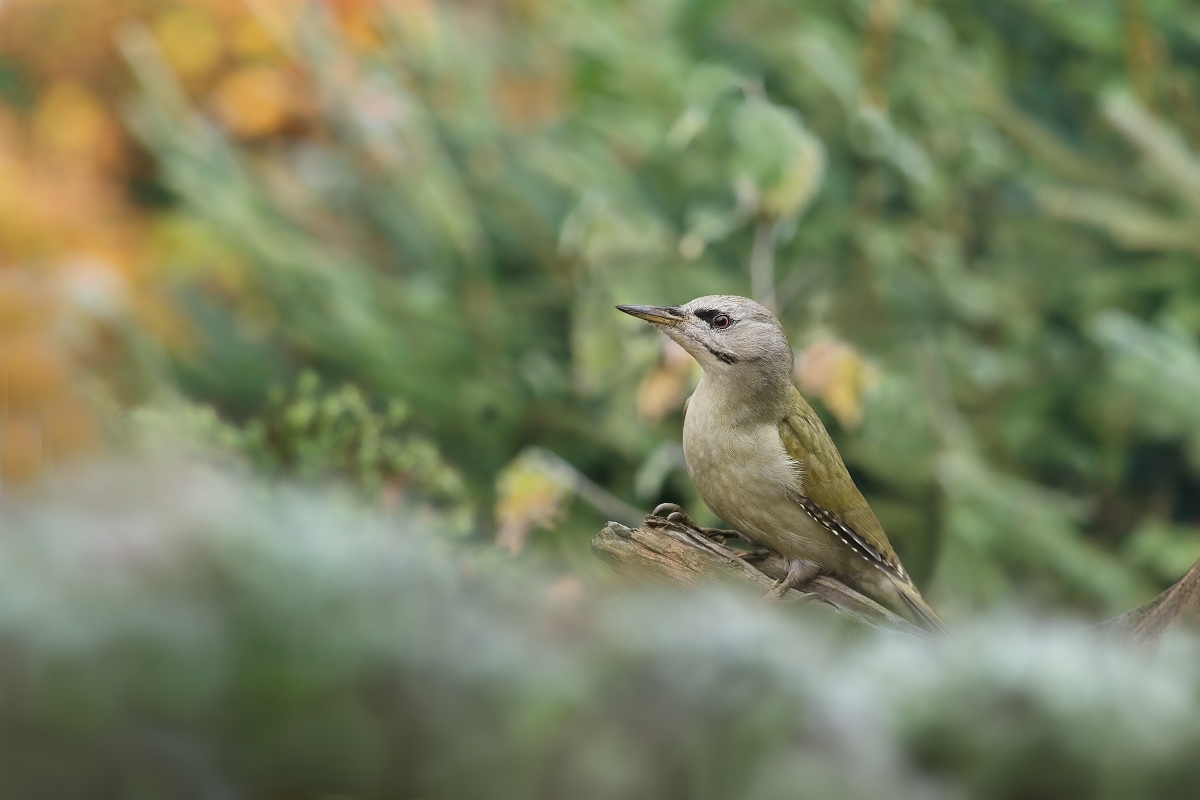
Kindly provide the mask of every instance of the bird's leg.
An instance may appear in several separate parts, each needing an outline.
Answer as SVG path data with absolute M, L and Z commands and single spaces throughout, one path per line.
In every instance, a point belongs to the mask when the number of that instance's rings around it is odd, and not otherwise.
M 776 583 L 763 599 L 769 602 L 777 602 L 791 589 L 798 589 L 802 587 L 818 575 L 821 571 L 821 567 L 818 563 L 804 559 L 791 559 L 788 563 L 786 575 Z

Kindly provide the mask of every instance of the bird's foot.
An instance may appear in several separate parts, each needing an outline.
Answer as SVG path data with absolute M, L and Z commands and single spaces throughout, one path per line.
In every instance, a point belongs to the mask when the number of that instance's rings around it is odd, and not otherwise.
M 648 517 L 648 521 L 653 518 L 665 519 L 683 526 L 697 530 L 701 529 L 686 513 L 681 507 L 673 503 L 663 503 L 658 505 Z
M 756 548 L 751 550 L 731 550 L 734 557 L 746 562 L 751 562 L 763 560 L 771 555 L 771 551 L 764 548 Z
M 705 537 L 723 545 L 730 539 L 739 539 L 748 544 L 754 544 L 738 531 L 704 527 L 699 525 L 687 515 L 680 506 L 672 503 L 663 503 L 655 508 L 651 516 L 665 519 L 693 530 Z
M 737 539 L 747 544 L 753 544 L 738 531 L 732 530 L 704 527 L 692 526 L 702 535 L 722 545 L 731 539 Z
M 792 589 L 800 589 L 821 573 L 821 566 L 815 562 L 804 559 L 793 559 L 788 562 L 787 574 L 776 583 L 763 599 L 767 602 L 778 602 Z

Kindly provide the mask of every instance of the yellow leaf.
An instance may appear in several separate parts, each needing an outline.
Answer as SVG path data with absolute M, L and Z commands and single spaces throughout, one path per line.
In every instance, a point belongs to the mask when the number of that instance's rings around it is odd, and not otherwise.
M 241 58 L 252 58 L 259 57 L 273 53 L 276 49 L 276 43 L 268 29 L 256 17 L 247 17 L 238 22 L 230 38 L 230 45 L 234 53 Z
M 878 372 L 852 345 L 833 338 L 823 338 L 806 347 L 797 359 L 795 374 L 801 390 L 807 396 L 818 397 L 844 428 L 852 429 L 861 424 L 863 404 L 866 395 L 878 382 Z
M 659 367 L 645 377 L 639 386 L 636 397 L 636 406 L 640 418 L 648 423 L 655 423 L 668 413 L 682 404 L 684 396 L 684 376 L 661 367 Z
M 209 15 L 204 10 L 194 7 L 182 7 L 168 10 L 158 16 L 153 27 L 163 53 L 176 72 L 185 80 L 199 79 L 209 74 L 221 58 L 223 47 L 220 32 Z
M 418 45 L 430 43 L 439 33 L 437 12 L 432 0 L 391 0 L 386 4 L 390 17 L 389 21 L 396 26 L 398 32 L 408 44 Z
M 787 165 L 777 184 L 766 189 L 762 199 L 763 208 L 775 218 L 784 218 L 799 214 L 805 210 L 815 197 L 824 180 L 825 164 L 825 152 L 820 140 L 811 135 L 805 135 L 805 144 Z
M 521 551 L 530 532 L 536 527 L 550 527 L 561 519 L 571 492 L 570 486 L 562 478 L 551 464 L 535 450 L 527 450 L 507 465 L 498 476 L 496 488 L 497 500 L 495 510 L 497 525 L 496 541 L 499 546 L 515 554 Z
M 96 98 L 81 86 L 69 81 L 61 81 L 53 85 L 40 99 L 32 117 L 32 130 L 34 142 L 40 150 L 54 157 L 95 164 L 110 163 L 120 155 L 120 132 L 114 121 Z

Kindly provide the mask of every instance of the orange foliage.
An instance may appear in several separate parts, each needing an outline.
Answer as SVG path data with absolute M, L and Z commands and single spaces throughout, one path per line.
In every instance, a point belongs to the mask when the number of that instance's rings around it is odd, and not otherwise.
M 214 90 L 214 103 L 218 117 L 230 132 L 242 138 L 257 138 L 279 132 L 288 120 L 292 106 L 287 78 L 280 69 L 262 65 L 254 65 L 241 68 L 224 77 Z
M 690 355 L 673 341 L 662 336 L 662 357 L 659 366 L 644 378 L 637 391 L 636 402 L 639 418 L 648 423 L 656 423 L 672 411 L 681 408 L 690 390 L 695 384 L 699 368 Z
M 565 81 L 560 70 L 545 70 L 533 75 L 524 75 L 516 73 L 503 73 L 497 76 L 493 89 L 493 97 L 506 122 L 511 129 L 524 131 L 535 130 L 555 122 L 562 108 L 562 97 L 565 91 Z
M 305 4 L 302 0 L 8 0 L 0 4 L 0 66 L 19 77 L 21 91 L 6 95 L 0 86 L 0 483 L 34 476 L 67 455 L 96 442 L 96 426 L 82 381 L 98 343 L 97 324 L 126 313 L 157 332 L 179 332 L 156 291 L 171 238 L 157 235 L 156 211 L 136 205 L 129 190 L 133 171 L 146 161 L 121 121 L 120 108 L 134 89 L 116 42 L 123 26 L 144 23 L 153 34 L 165 60 L 200 112 L 213 116 L 234 137 L 256 139 L 295 134 L 314 106 L 302 68 L 289 60 L 291 24 Z M 326 7 L 350 44 L 361 49 L 376 47 L 377 0 L 327 0 Z

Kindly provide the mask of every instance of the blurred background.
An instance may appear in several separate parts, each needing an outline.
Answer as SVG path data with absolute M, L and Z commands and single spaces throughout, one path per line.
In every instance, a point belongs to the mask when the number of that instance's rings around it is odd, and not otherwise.
M 115 683 L 198 713 L 213 732 L 254 730 L 247 720 L 205 716 L 214 695 L 132 685 L 127 669 L 181 620 L 194 658 L 213 617 L 277 630 L 271 592 L 345 591 L 355 598 L 378 577 L 342 521 L 321 528 L 360 560 L 314 548 L 249 557 L 289 521 L 318 528 L 332 511 L 297 512 L 273 494 L 278 477 L 312 501 L 367 514 L 373 526 L 426 529 L 445 560 L 512 586 L 545 580 L 545 615 L 618 590 L 587 542 L 608 518 L 628 522 L 669 500 L 713 525 L 682 468 L 681 408 L 699 373 L 688 357 L 613 303 L 675 304 L 709 292 L 751 295 L 778 312 L 797 351 L 796 375 L 924 594 L 952 621 L 1012 606 L 1102 618 L 1154 597 L 1200 556 L 1200 8 L 1180 0 L 811 0 L 789 3 L 754 0 L 0 0 L 0 521 L 13 575 L 0 611 L 1 637 L 31 665 L 51 651 L 91 677 L 111 649 Z M 19 724 L 59 725 L 62 698 L 92 697 L 70 736 L 108 728 L 122 690 L 101 678 L 52 684 Z M 147 612 L 181 581 L 193 593 L 132 634 L 116 621 Z M 432 778 L 353 784 L 427 791 L 463 777 L 449 766 Z M 223 557 L 246 572 L 242 605 L 212 606 L 230 580 Z M 362 777 L 373 740 L 354 723 L 347 773 Z M 263 720 L 278 712 L 251 677 L 225 698 L 256 697 Z M 555 713 L 521 700 L 529 730 L 555 730 Z M 155 746 L 186 766 L 204 759 L 169 737 Z M 197 532 L 230 528 L 247 542 L 196 545 Z M 628 764 L 610 729 L 602 762 Z M 348 718 L 329 688 L 329 731 Z M 961 757 L 939 751 L 920 763 L 937 770 Z M 930 724 L 933 738 L 968 719 L 958 715 Z M 233 663 L 245 641 L 218 637 Z M 612 796 L 639 784 L 632 766 Z M 292 565 L 311 583 L 279 581 Z M 276 719 L 303 748 L 311 741 Z

